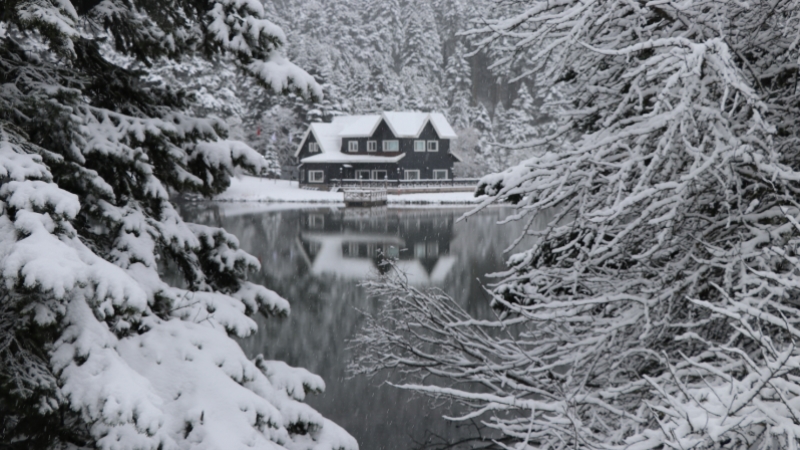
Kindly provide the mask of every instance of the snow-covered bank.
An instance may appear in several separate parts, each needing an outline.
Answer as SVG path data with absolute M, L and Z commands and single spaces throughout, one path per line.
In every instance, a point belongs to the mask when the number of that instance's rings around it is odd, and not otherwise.
M 343 192 L 334 192 L 304 189 L 300 189 L 296 181 L 262 179 L 255 177 L 245 176 L 231 180 L 231 186 L 225 191 L 213 199 L 217 201 L 240 202 L 306 203 L 344 203 Z M 387 195 L 388 204 L 477 204 L 482 199 L 474 197 L 472 192 L 450 192 L 448 193 L 420 193 L 396 195 Z

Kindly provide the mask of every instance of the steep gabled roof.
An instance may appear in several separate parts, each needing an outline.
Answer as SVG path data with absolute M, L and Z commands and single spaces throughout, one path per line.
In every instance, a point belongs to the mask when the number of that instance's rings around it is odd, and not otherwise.
M 456 139 L 457 135 L 443 114 L 439 113 L 429 113 L 429 119 L 437 133 L 440 138 L 445 139 Z
M 386 111 L 380 114 L 357 116 L 342 116 L 334 119 L 334 124 L 337 119 L 352 118 L 340 133 L 340 137 L 346 138 L 369 137 L 373 135 L 382 118 L 397 138 L 417 138 L 429 121 L 432 125 L 441 139 L 453 139 L 458 137 L 442 113 L 403 112 Z
M 383 116 L 395 136 L 399 138 L 411 138 L 419 136 L 427 121 L 429 113 L 407 112 L 384 112 Z
M 346 121 L 342 120 L 344 116 L 334 118 L 334 123 L 336 123 L 338 118 L 344 125 L 338 136 L 344 138 L 363 137 L 367 137 L 372 135 L 379 124 L 382 117 L 379 115 L 361 115 L 359 116 L 345 116 L 353 120 Z
M 319 145 L 321 153 L 334 153 L 340 151 L 341 139 L 338 135 L 342 125 L 331 123 L 311 123 L 309 129 L 303 137 L 300 142 L 295 153 L 295 157 L 299 156 L 302 147 L 308 137 L 309 133 L 313 134 L 316 141 Z
M 430 121 L 440 139 L 454 139 L 458 137 L 442 113 L 402 112 L 383 112 L 382 114 L 347 116 L 336 116 L 331 123 L 312 123 L 300 142 L 295 153 L 295 157 L 299 156 L 300 152 L 310 133 L 313 134 L 322 154 L 341 153 L 341 138 L 371 137 L 383 119 L 397 138 L 414 138 L 419 136 L 426 124 Z

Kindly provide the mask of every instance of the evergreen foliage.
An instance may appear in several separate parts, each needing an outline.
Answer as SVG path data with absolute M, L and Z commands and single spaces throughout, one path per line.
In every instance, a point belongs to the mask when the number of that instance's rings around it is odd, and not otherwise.
M 325 389 L 319 377 L 276 361 L 248 360 L 231 336 L 245 337 L 256 329 L 251 314 L 288 314 L 289 303 L 270 290 L 247 281 L 247 272 L 259 269 L 260 262 L 240 249 L 236 238 L 223 230 L 184 222 L 170 201 L 170 193 L 187 192 L 209 196 L 225 190 L 236 167 L 258 174 L 271 170 L 268 161 L 244 143 L 230 139 L 223 120 L 192 116 L 192 105 L 181 91 L 133 66 L 125 67 L 113 62 L 127 57 L 146 65 L 163 58 L 197 54 L 234 64 L 272 91 L 320 97 L 320 89 L 311 76 L 285 59 L 281 52 L 286 40 L 280 28 L 264 18 L 261 3 L 243 0 L 125 1 L 10 0 L 0 4 L 0 284 L 0 437 L 3 448 L 202 449 L 272 448 L 357 449 L 352 437 L 302 402 L 305 393 Z M 161 276 L 166 267 L 181 272 L 181 285 L 170 285 Z M 195 66 L 212 63 L 188 58 L 186 77 L 191 80 Z M 213 92 L 222 105 L 237 107 Z

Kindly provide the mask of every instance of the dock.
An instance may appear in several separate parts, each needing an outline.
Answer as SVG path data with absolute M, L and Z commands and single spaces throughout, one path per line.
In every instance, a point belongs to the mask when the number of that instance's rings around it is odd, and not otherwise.
M 372 189 L 344 189 L 344 198 L 345 206 L 350 207 L 360 207 L 383 206 L 387 204 L 387 189 L 370 188 Z

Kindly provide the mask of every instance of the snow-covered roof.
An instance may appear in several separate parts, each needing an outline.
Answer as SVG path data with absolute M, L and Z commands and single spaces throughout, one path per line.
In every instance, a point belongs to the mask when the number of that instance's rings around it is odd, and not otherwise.
M 429 119 L 440 138 L 445 139 L 454 139 L 458 137 L 455 132 L 443 114 L 439 113 L 429 113 Z
M 387 111 L 379 115 L 353 116 L 358 118 L 347 124 L 349 125 L 340 132 L 340 137 L 368 137 L 374 133 L 381 119 L 385 121 L 396 137 L 401 138 L 411 138 L 418 137 L 427 123 L 431 122 L 440 138 L 445 139 L 453 139 L 458 137 L 442 113 L 402 112 Z
M 341 137 L 358 137 L 371 136 L 374 132 L 381 120 L 381 115 L 361 115 L 359 116 L 341 116 L 334 118 L 334 123 L 344 123 L 345 125 L 338 135 Z
M 337 152 L 338 153 L 322 153 L 301 159 L 301 163 L 308 163 L 395 163 L 401 160 L 405 155 L 404 153 L 394 156 L 378 156 L 353 154 L 349 154 Z
M 440 139 L 454 139 L 458 137 L 442 113 L 402 112 L 384 112 L 380 114 L 348 116 L 336 116 L 331 123 L 312 123 L 298 145 L 295 156 L 299 156 L 302 146 L 311 132 L 319 146 L 322 154 L 341 152 L 341 138 L 371 137 L 383 118 L 396 137 L 401 138 L 414 138 L 419 136 L 426 124 L 430 121 Z

